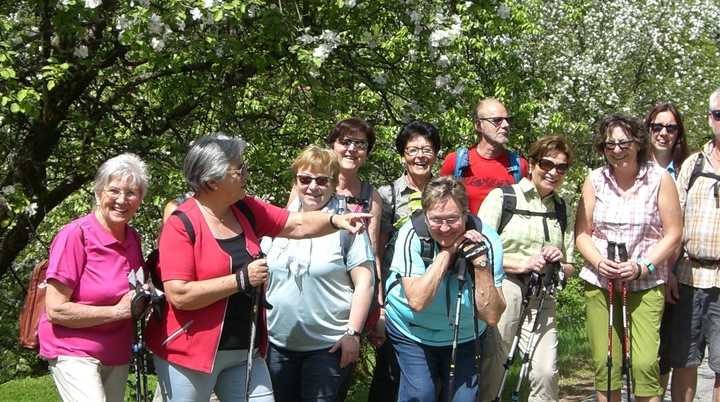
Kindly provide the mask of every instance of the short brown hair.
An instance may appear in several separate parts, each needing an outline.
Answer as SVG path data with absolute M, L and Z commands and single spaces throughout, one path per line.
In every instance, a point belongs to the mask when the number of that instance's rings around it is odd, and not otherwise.
M 567 158 L 567 164 L 572 165 L 574 158 L 574 151 L 569 141 L 564 136 L 556 135 L 548 135 L 540 138 L 533 143 L 530 147 L 528 156 L 531 160 L 536 162 L 546 156 L 550 155 L 554 152 L 564 153 Z
M 293 182 L 295 182 L 297 173 L 304 168 L 313 171 L 319 171 L 328 172 L 332 178 L 330 181 L 331 188 L 336 188 L 339 172 L 339 163 L 336 156 L 333 151 L 314 145 L 309 145 L 297 156 L 291 165 L 291 169 L 293 176 Z
M 368 155 L 370 153 L 376 140 L 376 135 L 372 126 L 364 120 L 354 117 L 350 118 L 344 119 L 335 124 L 330 131 L 327 141 L 329 146 L 332 147 L 333 143 L 340 137 L 357 132 L 361 132 L 365 134 L 368 142 L 367 153 Z
M 650 145 L 650 140 L 648 132 L 644 129 L 640 120 L 627 114 L 620 112 L 615 112 L 600 121 L 599 129 L 594 139 L 593 145 L 597 151 L 604 155 L 605 150 L 604 143 L 615 128 L 621 128 L 628 136 L 631 139 L 638 144 L 637 162 L 641 165 L 645 164 L 649 160 L 648 156 Z

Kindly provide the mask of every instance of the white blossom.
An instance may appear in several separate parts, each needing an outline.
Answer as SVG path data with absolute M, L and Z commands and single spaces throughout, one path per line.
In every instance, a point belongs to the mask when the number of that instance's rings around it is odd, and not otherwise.
M 218 47 L 215 52 L 217 57 L 223 57 L 224 55 L 224 51 L 222 47 Z
M 214 3 L 214 0 L 203 0 L 203 7 L 207 9 L 212 7 Z
M 85 7 L 88 8 L 92 9 L 96 8 L 102 4 L 102 0 L 85 0 Z
M 450 65 L 450 61 L 447 55 L 442 55 L 438 58 L 437 65 L 440 67 L 447 67 Z
M 87 46 L 83 45 L 78 45 L 80 46 L 76 47 L 73 53 L 74 56 L 82 58 L 87 58 L 88 56 L 88 50 Z
M 4 186 L 1 191 L 2 191 L 3 194 L 8 195 L 14 194 L 15 190 L 14 186 L 10 185 L 6 186 Z
M 159 15 L 153 13 L 150 18 L 150 21 L 148 25 L 148 29 L 151 33 L 158 34 L 162 33 L 163 28 L 165 24 L 164 23 Z
M 36 214 L 38 207 L 37 203 L 32 203 L 25 207 L 25 213 L 29 216 L 33 216 Z
M 201 18 L 202 16 L 202 12 L 196 7 L 195 7 L 190 11 L 191 17 L 194 19 L 192 20 L 197 20 Z
M 344 3 L 347 7 L 352 8 L 356 5 L 356 0 L 345 0 Z
M 151 47 L 156 51 L 161 51 L 164 49 L 165 45 L 164 41 L 162 39 L 158 39 L 153 37 L 151 40 Z
M 503 5 L 499 7 L 497 12 L 498 16 L 502 19 L 506 19 L 510 18 L 511 11 L 509 7 L 507 5 L 503 4 Z

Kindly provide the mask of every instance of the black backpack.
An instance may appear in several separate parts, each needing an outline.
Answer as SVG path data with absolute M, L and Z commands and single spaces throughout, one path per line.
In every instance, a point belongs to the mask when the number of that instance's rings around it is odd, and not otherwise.
M 558 201 L 554 198 L 555 212 L 537 212 L 526 210 L 520 210 L 516 208 L 517 201 L 515 192 L 511 185 L 504 185 L 499 187 L 503 190 L 503 199 L 501 220 L 496 233 L 500 234 L 515 214 L 527 216 L 543 216 L 545 240 L 549 240 L 549 234 L 546 219 L 553 219 L 557 220 L 560 226 L 563 237 L 567 226 L 567 214 L 565 201 L 561 199 Z

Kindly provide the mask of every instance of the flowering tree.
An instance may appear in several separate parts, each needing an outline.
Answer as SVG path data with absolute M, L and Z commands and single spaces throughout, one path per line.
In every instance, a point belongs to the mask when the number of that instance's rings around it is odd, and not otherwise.
M 162 204 L 184 191 L 178 167 L 187 145 L 196 137 L 217 131 L 241 135 L 252 144 L 247 157 L 253 168 L 254 193 L 267 197 L 286 197 L 289 161 L 308 143 L 322 142 L 333 121 L 354 114 L 376 124 L 380 137 L 376 161 L 394 160 L 388 146 L 403 121 L 416 116 L 436 122 L 444 131 L 447 146 L 471 140 L 470 109 L 483 96 L 500 96 L 510 104 L 522 106 L 522 87 L 537 85 L 520 67 L 520 62 L 506 38 L 517 36 L 528 26 L 523 17 L 514 17 L 507 6 L 489 3 L 405 0 L 355 1 L 170 0 L 158 3 L 147 0 L 20 0 L 0 4 L 0 14 L 7 16 L 0 23 L 0 154 L 5 166 L 0 175 L 0 277 L 15 263 L 31 239 L 47 244 L 61 225 L 89 210 L 92 198 L 89 182 L 102 161 L 123 151 L 136 152 L 150 163 L 153 178 L 150 193 L 134 223 L 142 229 L 147 241 L 154 239 Z M 397 163 L 378 163 L 368 172 L 378 184 L 397 174 Z M 37 259 L 35 251 L 27 259 Z

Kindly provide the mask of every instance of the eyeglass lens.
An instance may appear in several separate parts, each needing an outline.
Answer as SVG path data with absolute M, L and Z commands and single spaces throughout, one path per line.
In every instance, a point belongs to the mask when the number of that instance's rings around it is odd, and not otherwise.
M 327 186 L 331 178 L 332 177 L 322 176 L 315 177 L 309 176 L 304 176 L 298 175 L 297 177 L 299 182 L 303 185 L 310 185 L 314 179 L 314 182 L 315 180 L 317 186 Z
M 678 132 L 678 126 L 676 125 L 670 124 L 672 125 L 666 125 L 658 123 L 651 123 L 650 127 L 653 133 L 659 133 L 665 128 L 668 134 L 674 134 Z
M 417 156 L 421 153 L 426 156 L 431 156 L 435 154 L 435 150 L 429 147 L 422 148 L 410 147 L 409 147 L 405 149 L 405 153 L 409 156 L 413 157 Z
M 501 125 L 504 120 L 505 120 L 509 123 L 507 124 L 512 124 L 513 117 L 511 116 L 506 116 L 502 117 L 487 117 L 477 119 L 479 120 L 483 120 L 491 122 L 496 127 Z
M 633 141 L 631 140 L 624 140 L 622 141 L 617 142 L 609 141 L 604 141 L 602 144 L 606 150 L 611 151 L 615 149 L 615 147 L 619 146 L 621 150 L 625 150 L 629 149 Z
M 562 174 L 566 174 L 570 166 L 566 163 L 559 163 L 557 164 L 552 161 L 548 159 L 540 159 L 538 162 L 538 166 L 545 171 L 550 171 L 554 168 L 556 169 L 557 173 Z
M 346 147 L 349 147 L 352 143 L 355 147 L 360 150 L 364 150 L 367 149 L 368 145 L 368 141 L 357 139 L 356 139 L 349 137 L 338 137 L 337 142 Z
M 712 116 L 715 121 L 720 121 L 720 110 L 712 110 L 710 112 Z

